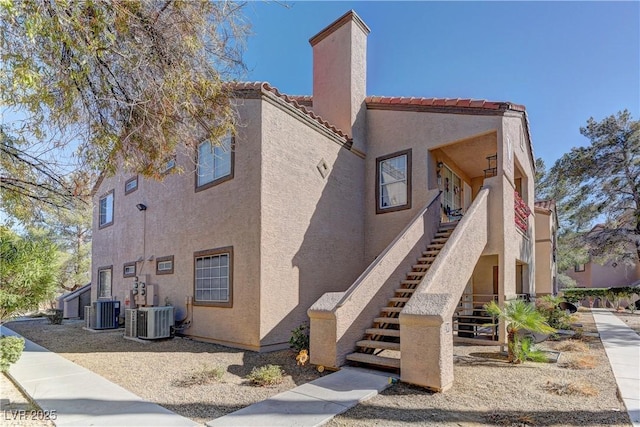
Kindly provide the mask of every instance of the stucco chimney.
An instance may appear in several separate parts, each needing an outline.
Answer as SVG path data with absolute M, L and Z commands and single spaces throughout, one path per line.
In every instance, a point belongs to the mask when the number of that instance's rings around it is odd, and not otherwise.
M 366 127 L 365 121 L 366 115 L 365 99 L 366 95 L 366 50 L 367 36 L 371 30 L 352 9 L 309 40 L 313 50 L 313 111 L 321 116 L 329 122 L 353 137 L 353 147 L 365 153 Z

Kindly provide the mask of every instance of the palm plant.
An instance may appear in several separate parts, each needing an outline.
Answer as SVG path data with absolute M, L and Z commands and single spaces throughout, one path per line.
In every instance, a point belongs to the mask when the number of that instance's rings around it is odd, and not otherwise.
M 523 331 L 528 331 L 540 333 L 552 333 L 556 330 L 548 325 L 544 316 L 536 310 L 534 305 L 522 300 L 516 300 L 506 303 L 502 309 L 495 301 L 492 301 L 484 307 L 488 313 L 499 318 L 507 323 L 508 360 L 512 363 L 520 363 L 524 361 L 527 351 L 523 351 L 523 343 L 527 340 L 518 338 L 518 332 Z M 528 344 L 524 346 L 528 348 Z

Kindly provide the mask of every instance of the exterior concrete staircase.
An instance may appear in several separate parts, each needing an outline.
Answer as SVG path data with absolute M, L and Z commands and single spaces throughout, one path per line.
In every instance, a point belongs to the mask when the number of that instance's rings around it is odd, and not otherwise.
M 399 288 L 395 290 L 395 295 L 389 301 L 386 307 L 382 308 L 379 316 L 373 320 L 373 327 L 366 330 L 363 339 L 356 343 L 356 352 L 347 355 L 346 359 L 352 363 L 379 369 L 400 370 L 400 330 L 399 317 L 400 313 L 413 294 L 455 228 L 458 222 L 442 223 L 433 239 L 406 277 L 401 283 Z

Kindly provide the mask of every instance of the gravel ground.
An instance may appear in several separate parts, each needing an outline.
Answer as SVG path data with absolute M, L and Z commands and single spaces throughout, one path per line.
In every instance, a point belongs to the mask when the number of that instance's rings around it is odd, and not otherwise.
M 563 351 L 557 364 L 527 363 L 523 365 L 509 365 L 496 347 L 456 346 L 455 381 L 452 391 L 436 394 L 402 383 L 392 386 L 382 394 L 336 417 L 329 426 L 400 425 L 459 426 L 501 425 L 512 426 L 629 426 L 630 422 L 623 404 L 617 397 L 615 381 L 599 338 L 588 335 L 597 331 L 590 312 L 580 312 L 578 322 L 583 324 L 585 346 L 579 351 Z M 142 397 L 201 423 L 208 421 L 321 376 L 310 366 L 300 367 L 295 364 L 294 352 L 287 351 L 259 354 L 181 338 L 144 344 L 122 339 L 122 332 L 92 333 L 82 330 L 82 322 L 66 321 L 64 325 L 51 325 L 42 320 L 6 324 L 13 330 L 68 359 L 97 373 Z M 284 383 L 274 388 L 251 387 L 244 379 L 252 367 L 278 363 L 287 374 Z M 222 381 L 191 385 L 186 384 L 197 372 L 221 366 L 225 371 Z M 555 350 L 566 345 L 566 340 L 544 343 L 547 350 Z M 589 364 L 590 360 L 595 366 L 590 369 L 570 369 L 571 364 Z
M 267 353 L 259 353 L 228 348 L 223 346 L 180 338 L 142 343 L 124 339 L 121 331 L 93 333 L 82 329 L 85 323 L 77 321 L 64 321 L 63 325 L 51 325 L 45 320 L 10 322 L 6 326 L 33 341 L 129 390 L 137 395 L 200 423 L 206 422 L 317 378 L 321 375 L 310 364 L 302 367 L 296 365 L 295 354 L 290 350 Z M 258 387 L 250 385 L 244 378 L 254 366 L 262 366 L 268 364 L 280 365 L 286 373 L 283 383 L 274 387 Z M 189 385 L 194 375 L 220 366 L 225 372 L 221 381 Z
M 423 426 L 460 426 L 471 427 L 491 425 L 508 426 L 631 426 L 624 404 L 617 397 L 617 386 L 601 342 L 597 337 L 587 336 L 597 331 L 590 312 L 579 312 L 577 322 L 583 324 L 583 330 L 586 335 L 582 341 L 587 346 L 580 351 L 562 351 L 558 363 L 538 363 L 528 362 L 522 365 L 509 365 L 496 347 L 455 346 L 454 384 L 452 389 L 445 393 L 431 393 L 420 388 L 400 383 L 393 386 L 374 398 L 336 417 L 327 426 L 398 426 L 402 425 Z M 540 346 L 550 350 L 567 347 L 567 339 L 557 341 L 547 341 Z M 572 369 L 568 367 L 574 363 L 587 364 L 591 359 L 596 365 L 591 369 Z M 560 396 L 550 388 L 566 393 Z M 596 394 L 590 397 L 580 393 Z M 579 360 L 586 357 L 587 361 Z

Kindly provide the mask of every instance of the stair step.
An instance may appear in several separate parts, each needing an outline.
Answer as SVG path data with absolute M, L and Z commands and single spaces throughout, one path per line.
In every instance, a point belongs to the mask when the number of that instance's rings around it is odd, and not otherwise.
M 427 271 L 412 271 L 408 273 L 407 276 L 422 276 L 426 275 Z
M 428 249 L 425 251 L 423 253 L 424 256 L 434 256 L 434 257 L 440 252 L 441 248 L 430 248 L 432 249 Z
M 380 349 L 391 350 L 400 350 L 400 343 L 387 342 L 383 341 L 369 340 L 361 340 L 356 343 L 357 347 L 368 348 Z
M 400 330 L 394 329 L 371 328 L 370 328 L 368 328 L 365 332 L 370 335 L 374 335 L 394 337 L 400 337 Z
M 410 298 L 400 297 L 394 297 L 389 299 L 389 302 L 407 302 L 409 299 Z
M 401 312 L 404 307 L 383 307 L 381 310 L 381 312 L 386 313 L 397 313 Z
M 410 279 L 406 280 L 403 280 L 401 283 L 401 284 L 414 285 L 420 284 L 423 281 L 420 279 Z
M 374 319 L 375 324 L 376 323 L 385 324 L 399 324 L 399 318 L 389 317 L 378 317 Z
M 432 241 L 432 243 L 446 243 L 448 241 L 449 237 L 435 237 Z
M 435 244 L 430 244 L 426 247 L 429 248 L 435 248 L 439 249 L 443 247 L 445 245 L 442 243 L 437 243 Z
M 394 291 L 397 293 L 413 293 L 417 290 L 414 288 L 399 288 Z
M 417 259 L 418 262 L 428 262 L 429 264 L 433 262 L 435 260 L 435 256 L 429 254 L 425 254 L 428 256 L 424 256 Z
M 430 262 L 426 264 L 417 264 L 412 266 L 413 269 L 421 269 L 428 270 L 428 269 L 432 263 Z M 424 271 L 425 273 L 427 272 L 425 271 Z M 418 258 L 421 259 L 423 258 Z
M 400 368 L 400 359 L 390 358 L 378 356 L 373 355 L 364 353 L 352 353 L 347 355 L 346 359 L 350 361 L 391 368 Z

